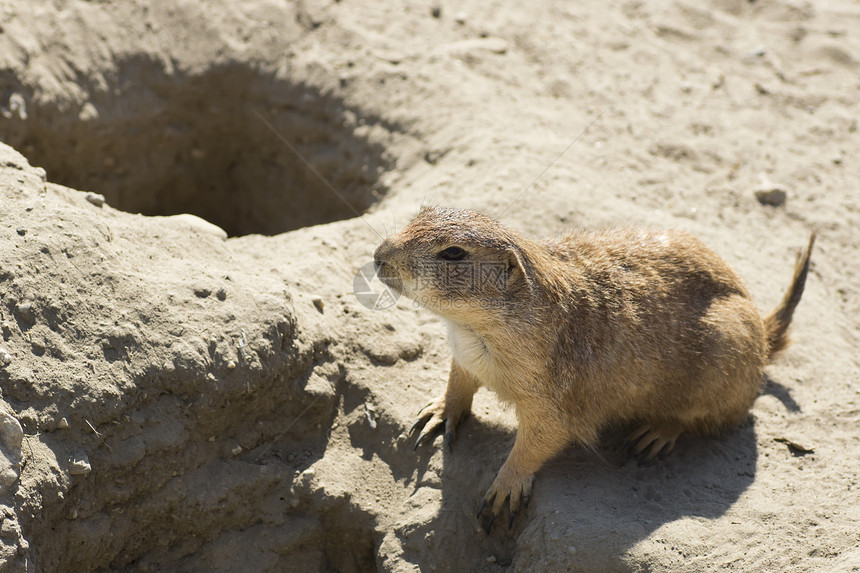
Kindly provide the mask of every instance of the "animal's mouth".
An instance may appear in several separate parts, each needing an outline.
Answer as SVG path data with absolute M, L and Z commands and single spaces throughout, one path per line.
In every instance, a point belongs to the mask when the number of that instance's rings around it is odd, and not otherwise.
M 377 260 L 376 263 L 377 276 L 384 285 L 398 293 L 402 293 L 403 287 L 403 282 L 396 268 L 389 263 Z

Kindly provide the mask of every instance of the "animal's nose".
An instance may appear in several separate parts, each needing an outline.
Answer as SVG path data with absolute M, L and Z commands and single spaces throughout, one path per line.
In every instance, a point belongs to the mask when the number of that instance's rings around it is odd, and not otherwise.
M 373 255 L 374 264 L 376 269 L 378 270 L 386 264 L 385 257 L 386 253 L 391 250 L 387 242 L 384 242 L 378 246 Z

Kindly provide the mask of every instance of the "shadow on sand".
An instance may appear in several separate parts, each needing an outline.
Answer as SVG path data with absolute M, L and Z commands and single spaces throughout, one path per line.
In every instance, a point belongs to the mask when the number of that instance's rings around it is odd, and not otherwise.
M 599 448 L 596 453 L 573 445 L 538 471 L 530 504 L 509 530 L 507 515 L 499 517 L 488 536 L 475 516 L 481 499 L 513 444 L 516 432 L 470 417 L 464 422 L 452 452 L 445 451 L 442 478 L 442 508 L 432 521 L 409 531 L 409 536 L 401 536 L 405 558 L 420 566 L 428 562 L 439 563 L 444 571 L 636 571 L 628 551 L 663 525 L 685 517 L 716 518 L 724 514 L 752 483 L 756 470 L 757 448 L 752 420 L 717 437 L 682 437 L 673 453 L 663 461 L 644 466 L 625 460 L 616 447 Z M 422 446 L 416 453 L 414 480 L 418 484 L 435 449 L 444 447 L 440 437 L 432 445 Z

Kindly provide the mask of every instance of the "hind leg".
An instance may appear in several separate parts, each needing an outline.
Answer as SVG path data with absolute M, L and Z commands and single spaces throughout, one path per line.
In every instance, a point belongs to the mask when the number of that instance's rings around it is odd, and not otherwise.
M 662 421 L 642 424 L 627 439 L 630 448 L 631 454 L 637 456 L 640 462 L 652 461 L 656 456 L 662 459 L 672 451 L 678 438 L 683 431 L 682 423 L 675 421 Z
M 742 422 L 760 389 L 764 366 L 765 347 L 762 323 L 757 311 L 747 297 L 737 295 L 715 301 L 693 331 L 698 333 L 701 352 L 689 357 L 685 366 L 668 377 L 672 382 L 656 391 L 652 403 L 659 404 L 659 408 L 639 413 L 641 424 L 627 439 L 631 452 L 639 458 L 640 463 L 664 457 L 670 453 L 681 433 L 687 431 L 697 434 L 710 434 Z

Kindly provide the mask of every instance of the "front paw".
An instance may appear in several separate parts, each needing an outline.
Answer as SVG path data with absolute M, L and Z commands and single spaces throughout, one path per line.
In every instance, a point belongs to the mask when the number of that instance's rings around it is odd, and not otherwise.
M 525 506 L 531 493 L 534 478 L 533 474 L 520 472 L 512 468 L 506 463 L 502 468 L 492 484 L 485 494 L 479 509 L 478 518 L 480 519 L 486 507 L 490 505 L 491 509 L 484 529 L 488 534 L 497 515 L 501 515 L 507 502 L 509 506 L 509 521 L 508 525 L 510 529 L 519 510 Z
M 410 430 L 410 435 L 420 428 L 421 431 L 414 445 L 414 449 L 418 448 L 422 443 L 432 441 L 433 437 L 444 428 L 444 439 L 450 451 L 456 434 L 456 428 L 460 421 L 468 414 L 471 403 L 466 404 L 458 403 L 447 395 L 443 395 L 423 408 L 419 413 L 418 418 Z

